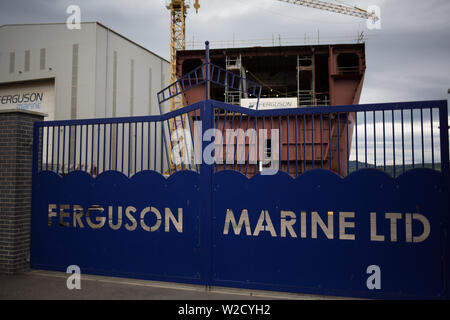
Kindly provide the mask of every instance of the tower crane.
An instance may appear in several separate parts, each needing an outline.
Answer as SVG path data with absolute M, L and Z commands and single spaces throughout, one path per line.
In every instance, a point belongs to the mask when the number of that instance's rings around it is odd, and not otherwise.
M 187 10 L 190 6 L 190 0 L 168 0 L 166 8 L 170 10 L 170 17 L 171 21 L 170 26 L 170 83 L 177 82 L 176 57 L 177 50 L 185 50 L 186 39 L 185 38 L 185 25 Z M 364 10 L 355 6 L 351 6 L 343 4 L 335 4 L 320 0 L 277 0 L 284 2 L 333 12 L 343 14 L 359 17 L 365 19 L 371 19 L 375 22 L 379 19 L 375 13 Z M 170 111 L 172 111 L 183 107 L 182 97 L 179 95 L 170 100 Z M 182 128 L 184 120 L 184 118 L 175 120 L 171 118 L 170 125 L 170 134 L 174 133 L 178 128 Z M 200 7 L 199 0 L 195 0 L 193 7 L 194 7 L 197 13 Z M 170 166 L 173 170 L 175 166 L 171 157 Z M 180 142 L 185 137 L 179 137 Z
M 176 71 L 176 52 L 179 50 L 185 50 L 185 21 L 189 4 L 189 0 L 171 0 L 166 6 L 170 11 L 171 20 L 170 31 L 170 82 L 173 83 L 177 80 Z M 336 4 L 321 0 L 277 0 L 284 2 L 328 11 L 341 14 L 349 15 L 366 19 L 371 19 L 374 21 L 380 20 L 379 19 L 374 12 L 369 12 L 363 9 L 357 7 L 344 4 Z M 181 97 L 171 99 L 170 106 L 171 111 L 182 107 L 182 102 Z M 197 13 L 200 7 L 199 0 L 195 0 L 194 7 Z
M 177 51 L 181 50 L 185 50 L 185 22 L 188 8 L 191 6 L 188 0 L 171 0 L 165 7 L 170 10 L 170 17 L 171 21 L 170 26 L 170 83 L 173 83 L 177 81 L 176 56 Z M 177 129 L 184 127 L 184 114 L 181 118 L 170 119 L 169 124 L 170 135 L 177 132 Z M 182 107 L 183 107 L 182 97 L 179 94 L 170 100 L 170 111 L 173 111 Z M 194 7 L 197 13 L 200 7 L 199 0 L 195 0 Z M 171 156 L 169 163 L 171 170 L 176 169 Z M 185 137 L 181 134 L 179 141 L 182 146 L 182 142 Z

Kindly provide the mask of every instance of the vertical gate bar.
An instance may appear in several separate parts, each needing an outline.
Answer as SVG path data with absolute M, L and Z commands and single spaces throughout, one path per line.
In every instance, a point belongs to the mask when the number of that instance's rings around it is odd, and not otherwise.
M 116 123 L 115 126 L 115 166 L 114 170 L 117 171 L 118 165 L 118 139 L 119 123 Z
M 247 153 L 247 154 L 246 162 L 245 171 L 244 175 L 247 176 L 248 167 L 250 162 L 250 144 L 251 140 L 249 136 L 249 145 L 248 152 L 246 150 L 245 134 L 244 135 L 244 157 L 245 159 L 245 154 Z M 251 115 L 247 114 L 247 124 L 245 132 L 246 133 L 248 131 L 249 127 L 249 122 L 250 116 Z
M 279 145 L 278 143 L 280 151 L 279 162 L 279 167 L 282 171 L 281 154 L 281 150 L 282 146 L 281 141 L 281 121 L 280 116 L 278 116 L 278 120 L 279 136 Z
M 171 152 L 173 152 L 172 133 L 170 129 L 170 119 L 168 119 L 166 120 L 169 137 L 168 138 L 170 142 L 171 149 Z M 162 136 L 164 139 L 164 143 L 167 144 L 165 132 L 163 123 L 162 125 L 161 123 L 162 132 Z M 172 156 L 168 151 L 168 146 L 165 146 L 167 152 L 166 152 L 169 157 L 168 161 L 168 165 L 169 169 L 171 167 L 170 163 L 170 159 Z M 175 164 L 174 167 L 175 172 L 177 172 L 177 167 Z M 173 119 L 174 121 L 176 120 L 174 119 Z M 176 123 L 175 124 L 176 126 Z
M 166 137 L 164 127 L 164 122 L 161 121 L 161 132 L 162 136 L 161 137 L 161 143 L 162 149 L 166 150 L 165 151 L 168 165 L 169 172 L 169 175 L 171 175 L 170 155 L 169 156 L 168 145 L 166 139 Z M 164 174 L 163 169 L 163 152 L 161 152 L 161 174 Z M 170 133 L 170 125 L 168 121 L 166 121 L 168 127 L 169 135 Z M 170 137 L 169 139 L 172 147 L 173 148 L 172 144 L 172 140 Z M 174 166 L 175 170 L 176 173 L 177 171 L 177 170 L 176 166 Z M 163 144 L 163 140 L 164 142 L 164 146 L 162 146 Z
M 247 172 L 248 162 L 246 158 L 246 149 L 245 134 L 244 136 L 244 154 L 245 168 L 244 175 L 247 176 Z M 245 132 L 247 132 L 249 127 L 249 123 L 250 115 L 248 114 L 246 114 L 247 118 L 247 123 Z M 237 136 L 237 143 L 236 145 L 238 146 L 239 139 Z M 239 172 L 241 169 L 240 168 L 239 166 Z M 239 134 L 241 133 L 240 131 Z M 233 168 L 234 170 L 234 165 Z M 242 117 L 242 114 L 241 115 Z
M 376 155 L 377 150 L 376 147 L 376 114 L 374 110 L 373 113 L 373 129 L 374 151 L 374 166 L 375 170 L 377 166 Z
M 137 142 L 138 132 L 137 134 L 138 128 L 138 122 L 134 122 L 134 127 L 132 139 L 134 139 L 134 165 L 133 170 L 134 168 L 133 175 L 136 174 L 137 170 Z
M 88 160 L 88 138 L 89 138 L 88 134 L 89 130 L 88 132 L 89 125 L 87 123 L 86 125 L 86 145 L 85 154 L 86 152 L 85 157 L 85 171 L 88 172 L 87 168 Z
M 112 132 L 113 124 L 111 123 L 109 123 L 109 170 L 113 169 L 112 168 Z
M 295 177 L 299 176 L 298 175 L 298 133 L 297 114 L 295 114 L 295 157 L 296 159 L 295 164 L 296 172 Z
M 384 172 L 386 172 L 386 153 L 385 136 L 385 110 L 383 110 L 382 113 L 383 131 L 383 156 Z
M 422 166 L 424 169 L 425 165 L 424 150 L 424 141 L 423 124 L 423 108 L 420 108 L 420 112 L 421 128 L 421 139 L 422 157 Z
M 50 137 L 49 139 L 50 133 L 50 128 L 48 125 L 46 128 L 46 133 L 47 133 L 46 137 L 47 141 L 46 146 L 46 165 L 45 167 L 47 171 L 49 167 L 49 160 L 50 162 L 49 155 L 49 151 Z
M 233 148 L 233 157 L 232 170 L 235 170 L 235 164 L 238 169 L 240 173 L 241 169 L 241 167 L 242 163 L 237 163 L 238 158 L 236 157 L 237 153 L 239 138 L 240 137 L 236 136 L 236 145 L 234 145 L 234 137 L 232 143 L 234 147 Z M 233 112 L 232 121 L 230 125 L 230 129 L 233 130 L 234 126 L 235 112 Z M 243 114 L 241 113 L 239 113 L 239 122 L 238 129 L 242 128 L 241 127 L 242 122 L 242 118 Z M 231 138 L 229 138 L 228 141 L 229 144 Z M 244 156 L 245 159 L 245 152 Z M 228 156 L 228 151 L 227 154 Z M 245 145 L 244 146 L 245 149 Z
M 303 114 L 303 165 L 304 169 L 303 173 L 307 172 L 306 171 L 306 123 L 305 114 Z
M 195 116 L 197 121 L 201 123 L 202 120 L 201 115 L 201 107 L 199 107 L 196 111 Z M 199 172 L 200 174 L 201 168 L 201 164 L 203 161 L 203 156 L 202 151 L 201 151 L 200 158 L 201 159 L 197 159 L 200 165 L 198 173 Z M 198 142 L 200 145 L 200 149 L 201 149 L 202 143 L 202 137 L 199 137 L 199 141 Z
M 340 112 L 338 112 L 337 115 L 337 133 L 338 151 L 338 174 L 341 175 L 341 167 L 340 165 L 341 161 L 340 138 Z
M 150 169 L 151 165 L 151 158 L 150 160 L 151 154 L 151 132 L 151 122 L 147 122 L 147 170 L 152 170 Z
M 155 132 L 157 132 L 158 123 L 160 123 L 160 131 L 161 135 L 160 140 L 160 174 L 162 175 L 164 174 L 163 169 L 163 164 L 164 160 L 163 156 L 165 148 L 165 147 L 163 144 L 163 131 L 162 126 L 163 122 L 162 121 L 160 122 L 155 122 Z M 155 134 L 155 147 L 154 145 L 155 153 L 155 158 L 156 160 L 157 144 L 157 134 Z M 156 161 L 155 163 L 155 169 L 156 167 Z M 170 162 L 169 164 L 169 170 L 170 168 Z M 166 155 L 167 157 L 167 152 Z
M 123 122 L 122 125 L 122 136 L 121 145 L 122 143 L 121 152 L 121 171 L 124 175 L 124 159 L 125 147 L 125 143 L 124 138 L 125 138 L 124 134 L 125 126 L 125 122 Z
M 105 172 L 105 165 L 106 149 L 106 122 L 103 126 L 103 132 L 104 130 L 103 135 L 103 165 L 102 172 Z
M 215 217 L 213 210 L 213 165 L 209 165 L 204 161 L 202 161 L 200 179 L 200 198 L 202 199 L 200 209 L 200 237 L 201 267 L 202 265 L 201 279 L 202 283 L 207 286 L 211 285 L 213 278 L 213 241 L 212 224 Z M 204 102 L 204 103 L 201 109 L 202 127 L 202 137 L 205 136 L 206 131 L 213 128 L 213 113 L 212 103 L 208 100 Z M 202 141 L 202 154 L 208 143 L 207 141 Z
M 435 169 L 434 156 L 434 141 L 433 124 L 433 110 L 434 109 L 430 108 L 430 117 L 431 141 L 431 147 L 432 163 L 432 167 L 433 171 Z
M 413 117 L 413 109 L 411 109 L 411 115 L 410 113 L 411 123 L 411 131 L 412 155 L 412 168 L 415 168 L 414 145 L 414 134 Z
M 441 244 L 444 249 L 442 251 L 443 261 L 442 266 L 442 270 L 444 270 L 444 286 L 445 290 L 442 295 L 447 299 L 449 298 L 449 273 L 450 257 L 448 248 L 449 238 L 449 217 L 448 213 L 450 209 L 450 189 L 449 182 L 450 178 L 449 169 L 449 135 L 448 112 L 447 100 L 442 102 L 438 103 L 439 109 L 440 148 L 441 160 L 441 176 L 442 180 L 441 185 L 442 190 L 441 203 L 442 211 L 441 216 L 444 232 L 440 233 L 443 235 Z
M 331 133 L 332 129 L 331 122 L 331 113 L 328 113 L 328 114 L 329 136 L 328 151 L 329 149 L 329 169 L 331 172 L 332 168 L 332 137 Z
M 64 168 L 65 162 L 65 146 L 66 148 L 65 141 L 65 137 L 66 127 L 64 124 L 63 129 L 63 145 L 62 150 L 63 148 L 62 155 L 62 173 L 64 176 L 65 172 Z
M 199 172 L 198 163 L 197 158 L 195 153 L 196 149 L 195 144 L 196 143 L 194 140 L 194 134 L 192 129 L 191 120 L 189 114 L 189 112 L 187 115 L 188 119 L 187 123 L 189 126 L 189 130 L 191 137 L 193 155 L 195 167 L 196 172 Z M 194 112 L 196 112 L 195 110 Z
M 174 123 L 175 123 L 176 130 L 175 130 L 178 143 L 180 142 L 180 138 L 178 134 L 178 129 L 179 129 L 178 127 L 177 118 L 175 115 L 174 119 Z M 182 170 L 185 170 L 182 157 L 182 153 L 180 149 L 181 148 L 178 148 L 179 152 L 179 154 L 181 161 L 181 166 Z M 180 115 L 181 120 L 182 122 L 182 119 Z M 214 122 L 214 119 L 213 120 Z
M 311 145 L 312 147 L 312 167 L 314 170 L 315 162 L 315 152 L 314 144 L 315 146 L 314 133 L 314 113 L 312 113 L 311 115 L 311 119 L 312 137 Z
M 77 148 L 77 132 L 78 127 L 79 126 L 75 125 L 74 136 L 74 154 L 73 159 L 74 157 L 74 165 L 73 170 L 76 171 L 76 166 L 77 152 L 76 154 Z
M 272 139 L 273 125 L 273 116 L 270 116 L 270 120 L 271 134 L 271 157 L 270 161 L 271 159 L 271 163 L 272 165 L 273 155 L 273 143 Z
M 128 122 L 128 172 L 127 176 L 130 177 L 131 159 L 131 122 Z
M 365 168 L 369 167 L 368 166 L 367 155 L 367 126 L 366 111 L 364 111 L 364 136 L 365 156 Z M 338 127 L 339 129 L 339 126 Z
M 356 160 L 356 170 L 358 170 L 358 137 L 358 114 L 359 113 L 355 112 L 355 140 Z
M 55 137 L 55 126 L 53 126 L 52 129 L 52 150 L 51 167 L 51 171 L 54 171 L 54 157 L 55 141 L 54 143 Z
M 393 176 L 395 179 L 396 175 L 396 159 L 395 150 L 396 152 L 395 143 L 395 124 L 394 109 L 391 110 L 392 129 L 392 133 L 393 151 Z
M 57 167 L 56 165 L 57 172 L 55 173 L 59 174 L 59 161 L 60 155 L 59 157 L 60 153 L 60 126 L 56 127 L 58 128 L 57 130 L 58 134 L 57 143 L 58 144 L 57 147 Z
M 347 150 L 346 154 L 347 172 L 347 177 L 349 174 L 349 151 L 350 153 L 349 146 L 349 122 L 348 117 L 349 113 L 347 111 L 346 113 L 346 150 Z
M 92 124 L 91 127 L 91 133 L 92 137 L 91 142 L 91 175 L 94 175 L 94 124 Z
M 223 143 L 223 142 L 225 139 L 225 133 L 227 118 L 228 112 L 227 110 L 223 110 L 225 111 L 225 114 L 222 127 L 222 136 L 221 140 L 222 144 L 221 149 L 221 154 L 223 161 L 223 170 L 226 169 L 226 159 L 227 153 L 225 152 L 225 156 L 224 158 L 224 153 L 223 149 L 225 146 L 225 151 L 226 149 L 227 145 L 224 146 Z M 234 116 L 234 111 L 233 113 L 233 118 Z
M 79 170 L 83 171 L 82 170 L 82 153 L 83 147 L 82 149 L 83 137 L 83 125 L 80 125 L 80 147 L 79 164 Z
M 140 171 L 143 171 L 143 158 L 144 148 L 143 150 L 144 142 L 144 123 L 143 121 L 139 123 L 141 123 L 141 162 Z
M 321 169 L 323 169 L 323 115 L 324 114 L 320 113 L 320 134 L 321 156 Z
M 406 172 L 405 171 L 405 156 L 404 139 L 404 110 L 402 107 L 401 112 L 401 123 L 402 141 L 402 173 Z
M 68 132 L 69 130 L 68 135 L 68 168 L 67 173 L 71 172 L 70 171 L 70 162 L 71 156 L 70 158 L 71 154 L 71 134 L 72 128 L 71 130 L 72 126 L 70 124 L 68 127 Z
M 102 125 L 98 124 L 97 125 L 97 165 L 97 175 L 101 174 L 100 173 L 100 126 Z
M 157 126 L 158 122 L 154 122 L 154 167 L 153 165 L 154 171 L 157 171 L 156 165 L 157 161 L 157 148 L 156 150 L 157 142 Z M 160 151 L 161 155 L 163 154 L 163 150 Z M 161 173 L 162 175 L 162 170 Z M 162 164 L 162 161 L 161 162 Z
M 265 135 L 265 116 L 262 116 L 262 126 L 263 138 L 264 140 L 262 145 L 263 145 L 263 150 L 259 153 L 262 155 L 261 164 L 262 162 L 261 169 L 262 169 L 265 163 L 266 155 L 265 153 L 266 149 L 264 146 L 267 146 L 267 141 L 268 135 Z M 260 145 L 259 143 L 258 146 Z M 259 138 L 259 135 L 258 136 Z
M 214 117 L 214 129 L 216 129 L 217 130 L 219 126 L 219 115 L 220 113 L 218 108 L 213 108 L 214 112 L 213 115 L 214 113 L 213 119 Z M 214 169 L 214 173 L 218 171 L 218 157 L 221 156 L 215 153 Z M 219 76 L 220 74 L 220 68 L 218 74 Z M 223 140 L 223 137 L 221 137 L 221 140 Z M 215 145 L 217 144 L 215 140 Z
M 256 175 L 258 168 L 258 160 L 257 162 L 258 157 L 257 153 L 258 149 L 258 145 L 257 143 L 258 139 L 257 134 L 257 116 L 255 115 L 254 125 L 255 129 L 254 136 L 255 134 L 254 138 L 253 143 L 254 141 L 255 155 L 255 169 L 254 174 Z
M 289 115 L 286 116 L 287 126 L 287 158 L 287 172 L 289 176 L 290 174 L 290 169 L 289 165 L 290 161 L 290 155 L 289 150 L 290 146 L 289 135 Z
M 183 115 L 180 115 L 182 121 L 181 121 L 183 133 L 183 138 L 185 146 L 185 153 L 188 154 L 189 154 L 188 146 L 185 132 L 184 121 Z M 188 167 L 190 171 L 191 169 L 191 163 L 189 158 L 188 160 Z
M 441 164 L 441 171 L 446 182 L 448 185 L 449 173 L 449 132 L 448 115 L 447 102 L 444 102 L 439 105 L 439 118 L 440 138 L 440 142 Z

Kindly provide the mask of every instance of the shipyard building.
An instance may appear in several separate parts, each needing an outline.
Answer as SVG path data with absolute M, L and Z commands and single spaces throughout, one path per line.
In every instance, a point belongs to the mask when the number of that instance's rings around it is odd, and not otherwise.
M 65 23 L 4 25 L 0 27 L 0 109 L 22 109 L 42 112 L 48 115 L 44 120 L 60 120 L 147 115 L 160 114 L 155 94 L 169 83 L 169 65 L 168 61 L 101 24 L 96 22 L 81 23 L 81 29 L 68 29 Z

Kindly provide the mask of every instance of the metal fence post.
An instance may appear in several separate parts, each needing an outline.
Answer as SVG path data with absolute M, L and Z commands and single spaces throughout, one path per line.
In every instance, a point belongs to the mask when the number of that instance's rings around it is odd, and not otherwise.
M 202 199 L 200 211 L 200 239 L 202 266 L 202 282 L 209 288 L 212 281 L 212 215 L 213 196 L 212 189 L 212 181 L 214 166 L 214 164 L 207 164 L 202 158 L 200 169 L 200 199 Z M 202 123 L 201 156 L 203 159 L 203 151 L 210 142 L 202 140 L 206 131 L 213 128 L 214 125 L 213 120 L 213 107 L 211 102 L 209 99 L 209 86 L 210 82 L 209 63 L 209 43 L 206 41 L 206 99 L 200 110 L 200 114 Z
M 450 164 L 449 155 L 449 136 L 448 113 L 448 106 L 446 101 L 442 101 L 439 106 L 439 118 L 440 140 L 441 164 L 441 170 L 442 180 L 441 184 L 442 190 L 442 213 L 441 218 L 443 225 L 443 237 L 442 241 L 443 251 L 443 267 L 444 287 L 443 298 L 448 300 L 449 296 L 450 276 L 449 278 L 450 256 L 448 246 L 449 242 L 450 208 L 450 177 L 449 168 Z

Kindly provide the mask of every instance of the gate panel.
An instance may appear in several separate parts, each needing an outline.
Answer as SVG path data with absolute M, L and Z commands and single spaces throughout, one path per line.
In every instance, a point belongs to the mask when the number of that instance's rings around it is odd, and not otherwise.
M 442 192 L 439 187 L 442 178 L 439 173 L 426 169 L 417 169 L 395 179 L 372 169 L 355 172 L 343 180 L 333 173 L 320 170 L 312 170 L 295 179 L 284 173 L 266 177 L 256 176 L 249 180 L 241 174 L 223 171 L 214 176 L 214 285 L 248 287 L 259 289 L 365 297 L 440 297 L 444 291 L 442 257 L 443 249 L 441 241 L 440 218 Z M 381 290 L 369 290 L 366 282 L 370 275 L 366 271 L 370 265 L 379 265 L 381 272 Z M 430 234 L 423 241 L 418 237 L 424 233 L 424 228 L 431 228 Z M 411 215 L 419 212 L 425 219 L 425 225 Z M 395 223 L 389 218 L 396 217 Z M 233 227 L 234 220 L 238 226 Z
M 219 149 L 213 182 L 213 284 L 224 286 L 375 298 L 435 298 L 447 296 L 448 262 L 448 176 L 448 123 L 445 100 L 408 103 L 258 111 L 212 102 L 217 119 L 215 127 L 224 134 L 222 138 L 235 154 L 234 159 L 224 164 L 227 152 L 225 147 Z M 265 146 L 252 140 L 248 129 L 279 130 L 278 135 L 268 134 L 271 144 L 270 166 L 277 174 L 269 173 L 256 161 L 264 161 L 259 152 Z M 336 163 L 338 168 L 333 167 L 327 157 L 327 147 Z M 237 128 L 244 130 L 235 137 L 229 131 Z M 376 283 L 373 273 L 376 268 L 381 283 Z M 244 158 L 236 158 L 241 144 Z M 325 144 L 334 140 L 331 146 Z
M 166 181 L 161 175 L 151 172 L 142 172 L 129 179 L 120 173 L 108 172 L 95 179 L 85 173 L 76 172 L 62 178 L 53 173 L 46 172 L 39 175 L 35 185 L 39 192 L 33 207 L 32 267 L 65 271 L 68 265 L 77 265 L 86 273 L 142 277 L 163 280 L 177 280 L 197 283 L 200 279 L 200 268 L 198 226 L 199 220 L 198 211 L 199 205 L 196 195 L 195 185 L 198 185 L 198 174 L 190 172 L 180 173 L 172 176 Z M 174 219 L 179 223 L 178 231 Z M 142 218 L 142 212 L 147 212 Z
M 158 117 L 149 117 L 43 122 L 35 125 L 31 262 L 33 268 L 65 271 L 68 266 L 75 264 L 87 273 L 211 285 L 374 298 L 448 298 L 448 221 L 449 203 L 448 124 L 446 102 L 438 101 L 374 105 L 256 111 L 208 100 Z M 258 153 L 259 144 L 252 149 L 250 134 L 243 138 L 219 133 L 238 128 L 246 135 L 248 129 L 279 129 L 282 133 L 270 135 L 270 159 L 276 167 L 276 173 L 265 175 Z M 240 145 L 241 162 L 223 163 L 218 156 L 226 156 L 227 150 L 219 143 Z M 202 120 L 202 141 L 194 140 L 194 121 Z M 171 135 L 169 127 L 179 123 L 180 127 Z M 214 163 L 204 161 L 205 153 L 212 156 Z M 186 156 L 188 163 L 171 163 Z
M 125 118 L 46 122 L 38 123 L 35 128 L 36 145 L 33 187 L 31 268 L 65 271 L 69 265 L 78 265 L 86 273 L 143 278 L 152 280 L 202 283 L 202 265 L 200 245 L 200 199 L 198 195 L 200 176 L 193 166 L 191 171 L 171 171 L 168 159 L 169 151 L 169 121 L 186 113 L 198 110 L 198 105 L 182 111 L 156 117 Z M 190 123 L 185 122 L 187 130 L 191 130 Z

